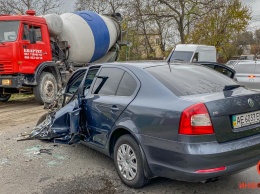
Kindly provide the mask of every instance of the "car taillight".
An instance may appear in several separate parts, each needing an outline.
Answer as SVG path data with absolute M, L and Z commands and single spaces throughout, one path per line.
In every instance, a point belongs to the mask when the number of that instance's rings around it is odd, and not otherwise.
M 214 130 L 211 121 L 208 111 L 206 107 L 203 103 L 199 103 L 191 106 L 187 108 L 182 112 L 179 128 L 179 134 L 190 135 L 196 135 L 213 134 L 214 132 Z
M 210 169 L 197 170 L 194 172 L 199 173 L 210 173 L 222 171 L 226 170 L 226 168 L 227 167 L 223 166 L 221 167 Z

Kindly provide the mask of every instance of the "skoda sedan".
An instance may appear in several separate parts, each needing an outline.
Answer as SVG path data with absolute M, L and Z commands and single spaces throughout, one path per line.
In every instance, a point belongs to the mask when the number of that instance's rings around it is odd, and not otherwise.
M 114 63 L 92 66 L 77 70 L 70 79 L 63 93 L 47 116 L 42 118 L 29 137 L 33 139 L 49 139 L 55 142 L 71 144 L 81 142 L 92 148 L 113 158 L 117 172 L 123 183 L 131 187 L 138 188 L 142 187 L 155 177 L 167 177 L 172 179 L 193 182 L 203 182 L 212 181 L 224 176 L 239 172 L 257 164 L 260 159 L 260 93 L 250 90 L 224 75 L 209 68 L 192 64 L 169 64 L 165 62 L 145 62 Z

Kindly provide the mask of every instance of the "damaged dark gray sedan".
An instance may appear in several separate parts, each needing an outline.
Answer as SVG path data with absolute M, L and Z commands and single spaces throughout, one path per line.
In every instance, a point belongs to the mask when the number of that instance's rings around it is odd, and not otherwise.
M 144 186 L 153 177 L 166 177 L 178 180 L 193 182 L 205 182 L 215 180 L 220 177 L 232 174 L 256 165 L 260 159 L 260 93 L 248 89 L 238 84 L 233 80 L 209 68 L 198 65 L 180 64 L 169 64 L 165 62 L 132 62 L 97 65 L 77 70 L 70 79 L 62 95 L 48 115 L 41 120 L 29 137 L 36 139 L 48 139 L 57 142 L 71 144 L 81 142 L 113 158 L 118 174 L 123 182 L 130 187 L 138 188 Z

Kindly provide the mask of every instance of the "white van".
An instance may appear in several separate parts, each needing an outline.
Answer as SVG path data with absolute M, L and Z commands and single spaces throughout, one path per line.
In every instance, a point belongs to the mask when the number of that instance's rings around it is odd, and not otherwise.
M 214 46 L 203 45 L 189 44 L 178 44 L 175 49 L 174 48 L 167 59 L 168 62 L 176 61 L 195 62 L 207 61 L 208 62 L 216 62 L 217 58 L 216 49 Z

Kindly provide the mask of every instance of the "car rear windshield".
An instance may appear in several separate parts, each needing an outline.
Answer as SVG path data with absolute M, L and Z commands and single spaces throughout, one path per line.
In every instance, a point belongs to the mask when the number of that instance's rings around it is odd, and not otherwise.
M 226 64 L 227 66 L 233 68 L 236 63 L 238 62 L 236 61 L 228 61 Z
M 237 85 L 237 83 L 231 79 L 209 68 L 197 65 L 173 65 L 169 66 L 165 65 L 166 66 L 159 66 L 151 67 L 144 69 L 148 72 L 165 86 L 176 95 L 178 96 L 197 95 L 195 94 L 213 93 L 223 91 L 224 87 L 230 85 Z
M 237 66 L 236 64 L 234 68 L 237 74 L 243 73 L 248 74 L 254 74 L 255 72 L 256 63 L 253 61 L 251 62 L 243 62 L 237 64 Z

